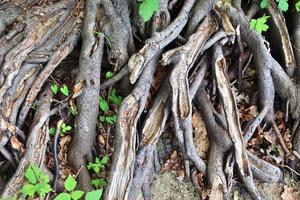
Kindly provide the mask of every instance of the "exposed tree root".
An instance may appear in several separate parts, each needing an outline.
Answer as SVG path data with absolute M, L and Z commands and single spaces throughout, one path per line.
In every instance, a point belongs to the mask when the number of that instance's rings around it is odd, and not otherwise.
M 49 116 L 57 112 L 61 112 L 71 104 L 78 108 L 78 113 L 75 117 L 74 130 L 71 143 L 68 147 L 68 164 L 77 174 L 78 186 L 85 191 L 92 191 L 91 177 L 86 165 L 94 160 L 92 151 L 96 141 L 99 93 L 122 79 L 129 93 L 120 106 L 114 134 L 113 157 L 110 170 L 110 175 L 104 196 L 108 200 L 135 199 L 141 190 L 145 199 L 151 199 L 150 184 L 161 163 L 157 161 L 157 144 L 168 122 L 172 128 L 184 161 L 185 177 L 190 179 L 199 187 L 195 177 L 198 172 L 204 173 L 211 189 L 210 199 L 221 199 L 230 198 L 235 172 L 252 199 L 262 199 L 264 195 L 259 193 L 255 186 L 253 177 L 269 183 L 281 182 L 284 174 L 279 167 L 259 158 L 249 150 L 248 142 L 256 132 L 256 128 L 264 121 L 272 126 L 285 153 L 296 157 L 292 167 L 296 170 L 296 165 L 299 160 L 300 136 L 299 120 L 300 116 L 300 91 L 299 87 L 300 71 L 296 66 L 300 64 L 300 13 L 294 13 L 293 24 L 293 39 L 290 39 L 285 18 L 273 0 L 269 1 L 268 11 L 275 26 L 275 37 L 281 42 L 283 62 L 279 62 L 272 56 L 267 42 L 262 36 L 249 27 L 249 19 L 257 13 L 259 7 L 255 1 L 248 9 L 242 8 L 241 1 L 214 0 L 200 1 L 191 0 L 181 1 L 160 0 L 160 7 L 149 22 L 143 22 L 138 12 L 139 2 L 131 0 L 68 0 L 64 1 L 38 0 L 13 0 L 0 3 L 0 159 L 4 159 L 3 170 L 11 166 L 17 170 L 7 183 L 0 178 L 0 189 L 2 197 L 9 198 L 18 193 L 24 181 L 24 171 L 29 164 L 33 163 L 50 172 L 45 165 L 45 152 L 47 151 Z M 237 81 L 238 92 L 244 92 L 244 84 L 249 77 L 245 77 L 244 73 L 252 58 L 256 69 L 258 92 L 260 110 L 258 115 L 242 129 L 238 108 L 239 102 L 233 89 L 233 82 Z M 71 94 L 62 101 L 55 100 L 60 106 L 51 107 L 53 95 L 49 82 L 57 82 L 51 75 L 63 64 L 63 60 L 76 53 L 77 48 L 81 48 L 78 69 L 75 80 L 70 80 L 66 83 L 73 86 L 73 93 L 77 87 L 81 86 L 81 90 L 78 94 Z M 291 119 L 286 116 L 289 121 L 294 122 L 292 148 L 288 148 L 276 124 L 274 110 L 278 110 L 275 99 L 275 91 L 282 100 L 288 102 Z M 209 148 L 207 163 L 197 152 L 193 134 L 192 107 L 199 111 L 208 134 Z M 60 167 L 58 137 L 61 120 L 59 119 L 54 141 L 54 189 L 59 191 Z M 109 64 L 113 67 L 113 72 L 119 72 L 101 85 L 102 69 Z M 159 66 L 169 68 L 157 87 L 155 74 Z M 11 147 L 12 138 L 21 143 L 26 142 L 25 152 Z M 71 78 L 73 69 L 69 68 L 63 74 Z M 35 112 L 31 109 L 36 103 L 37 107 Z M 150 90 L 153 85 L 157 91 Z M 131 91 L 129 80 L 133 86 Z

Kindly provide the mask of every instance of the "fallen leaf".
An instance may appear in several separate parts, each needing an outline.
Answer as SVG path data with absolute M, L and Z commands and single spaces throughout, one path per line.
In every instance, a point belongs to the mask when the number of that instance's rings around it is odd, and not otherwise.
M 99 134 L 98 137 L 98 142 L 103 145 L 105 144 L 105 139 L 103 135 Z
M 18 150 L 22 155 L 24 151 L 25 151 L 24 146 L 19 140 L 16 136 L 12 136 L 10 139 L 11 144 L 13 149 Z

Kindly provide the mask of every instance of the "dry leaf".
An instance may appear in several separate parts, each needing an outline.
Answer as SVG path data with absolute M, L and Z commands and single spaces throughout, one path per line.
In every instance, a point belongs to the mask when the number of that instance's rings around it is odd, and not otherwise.
M 289 187 L 286 185 L 284 187 L 284 191 L 281 195 L 282 200 L 297 200 L 297 196 L 293 188 Z
M 98 142 L 103 145 L 105 144 L 105 139 L 103 135 L 99 134 L 98 137 Z
M 11 144 L 13 149 L 14 149 L 18 150 L 21 154 L 25 151 L 24 148 L 23 144 L 20 142 L 16 136 L 12 136 L 10 139 Z

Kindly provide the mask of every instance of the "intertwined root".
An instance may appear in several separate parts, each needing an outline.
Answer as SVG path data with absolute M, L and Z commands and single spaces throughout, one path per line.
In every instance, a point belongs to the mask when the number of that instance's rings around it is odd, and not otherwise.
M 149 23 L 142 22 L 136 10 L 138 6 L 137 1 L 117 0 L 80 1 L 75 0 L 59 1 L 35 1 L 19 0 L 0 3 L 0 24 L 0 97 L 0 152 L 10 165 L 18 168 L 2 193 L 3 197 L 9 197 L 18 192 L 24 181 L 22 177 L 25 169 L 30 162 L 43 167 L 48 138 L 48 117 L 57 112 L 58 108 L 50 110 L 52 97 L 47 80 L 53 72 L 78 44 L 80 37 L 82 45 L 79 60 L 79 68 L 73 85 L 83 84 L 82 91 L 76 99 L 78 114 L 75 118 L 75 128 L 68 154 L 69 165 L 78 173 L 79 186 L 85 190 L 91 190 L 90 176 L 85 166 L 93 158 L 92 149 L 95 142 L 98 111 L 98 98 L 100 91 L 128 75 L 127 79 L 135 85 L 120 107 L 114 137 L 114 151 L 110 177 L 104 199 L 135 199 L 143 184 L 152 178 L 157 143 L 170 118 L 174 126 L 174 132 L 184 159 L 186 176 L 190 177 L 192 165 L 205 174 L 212 189 L 211 198 L 222 198 L 230 193 L 235 166 L 242 182 L 253 199 L 261 199 L 253 180 L 253 176 L 266 182 L 280 182 L 284 174 L 278 167 L 258 158 L 246 149 L 247 142 L 263 119 L 277 130 L 277 126 L 274 122 L 274 105 L 275 90 L 283 100 L 288 101 L 292 118 L 298 120 L 300 115 L 300 88 L 289 78 L 295 74 L 298 82 L 299 72 L 294 68 L 300 61 L 300 52 L 292 49 L 284 18 L 272 0 L 268 10 L 274 21 L 283 48 L 284 68 L 273 58 L 262 36 L 250 28 L 247 17 L 236 0 L 232 6 L 230 2 L 213 0 L 203 1 L 188 0 L 176 3 L 181 6 L 179 13 L 173 18 L 173 9 L 179 9 L 167 0 L 160 0 L 160 8 Z M 237 79 L 241 90 L 242 69 L 249 57 L 253 57 L 258 78 L 258 89 L 261 111 L 254 121 L 245 130 L 241 129 L 236 101 L 227 72 L 229 65 L 225 46 L 237 42 L 239 57 L 237 75 L 229 75 Z M 199 110 L 207 129 L 210 145 L 208 163 L 204 162 L 195 149 L 192 128 L 192 108 Z M 156 69 L 161 64 L 171 69 L 155 95 L 153 103 L 148 105 L 147 111 L 143 116 Z M 20 161 L 14 157 L 8 143 L 13 136 L 26 141 L 26 151 Z M 100 82 L 102 61 L 111 63 L 120 73 L 101 86 Z M 30 130 L 27 135 L 26 125 L 28 114 L 35 100 L 39 103 L 30 126 Z M 295 14 L 294 41 L 299 50 L 300 20 L 299 14 Z M 286 148 L 286 154 L 299 155 L 299 129 L 295 129 L 293 152 Z M 151 36 L 140 50 L 136 51 L 134 35 L 143 38 Z M 246 54 L 243 42 L 246 42 L 252 56 Z M 53 178 L 57 181 L 59 174 L 58 167 Z M 284 143 L 279 132 L 278 136 L 284 149 Z M 129 90 L 129 82 L 123 81 Z M 134 18 L 130 21 L 131 11 Z

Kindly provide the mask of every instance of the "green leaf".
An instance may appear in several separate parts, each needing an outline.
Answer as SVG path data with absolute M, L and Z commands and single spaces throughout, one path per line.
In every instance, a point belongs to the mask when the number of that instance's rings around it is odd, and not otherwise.
M 69 96 L 69 90 L 67 86 L 65 85 L 61 87 L 60 90 L 62 93 L 63 94 L 66 96 Z
M 286 12 L 287 11 L 289 7 L 288 0 L 276 0 L 278 3 L 278 7 L 281 11 Z
M 299 12 L 300 12 L 300 1 L 298 1 L 295 5 L 296 10 Z
M 29 165 L 25 172 L 25 177 L 29 183 L 34 184 L 36 184 L 38 180 L 38 179 L 37 175 L 32 167 L 32 165 Z
M 100 190 L 95 190 L 91 191 L 86 194 L 85 200 L 100 200 L 101 197 L 103 192 L 103 189 L 98 189 Z
M 115 124 L 117 120 L 117 119 L 116 115 L 111 116 L 105 117 L 105 120 L 110 124 Z
M 58 86 L 56 84 L 52 84 L 51 87 L 51 91 L 55 94 L 57 94 L 58 90 Z
M 84 192 L 79 190 L 75 190 L 77 191 L 73 191 L 71 194 L 71 198 L 74 200 L 77 200 L 81 198 L 83 196 Z
M 64 123 L 62 123 L 60 127 L 61 136 L 65 135 L 63 134 L 69 132 L 72 128 L 72 127 Z
M 120 106 L 122 102 L 122 97 L 118 95 L 116 90 L 114 89 L 112 89 L 111 94 L 109 96 L 109 100 L 111 100 L 115 105 Z
M 35 188 L 36 192 L 38 193 L 40 197 L 45 197 L 47 193 L 51 192 L 52 190 L 51 186 L 47 183 L 46 182 L 42 182 L 37 184 L 36 183 Z
M 101 97 L 100 96 L 100 100 L 99 105 L 102 111 L 105 112 L 109 111 L 109 106 L 107 101 Z
M 105 116 L 100 116 L 99 118 L 100 122 L 104 122 L 105 120 Z
M 139 7 L 139 13 L 142 17 L 145 22 L 147 22 L 152 16 L 154 12 L 158 10 L 160 5 L 159 4 L 159 0 L 143 0 Z
M 39 179 L 44 182 L 48 183 L 49 181 L 49 177 L 46 175 L 42 173 L 41 172 Z
M 65 189 L 70 192 L 74 190 L 77 184 L 77 181 L 70 175 L 69 174 L 64 184 Z
M 260 3 L 260 7 L 263 9 L 267 7 L 268 5 L 268 0 L 262 0 Z
M 250 28 L 254 29 L 261 34 L 263 32 L 268 30 L 269 26 L 266 24 L 267 20 L 270 16 L 268 16 L 264 15 L 264 16 L 257 19 L 251 19 L 250 24 Z
M 105 76 L 107 79 L 113 77 L 113 72 L 109 71 L 107 72 L 106 72 Z
M 71 195 L 68 193 L 61 193 L 55 197 L 54 200 L 71 200 Z
M 103 179 L 93 179 L 92 178 L 91 183 L 95 188 L 102 188 L 107 184 L 105 180 Z
M 31 184 L 27 184 L 23 186 L 21 190 L 21 193 L 26 196 L 34 197 L 36 190 L 35 191 L 35 186 Z
M 106 164 L 107 164 L 109 160 L 109 156 L 105 155 L 101 160 L 101 164 L 105 165 Z
M 56 131 L 56 128 L 52 127 L 50 127 L 49 131 L 49 135 L 54 136 Z
M 76 116 L 78 113 L 76 106 L 71 106 L 69 107 L 69 111 L 72 115 Z

